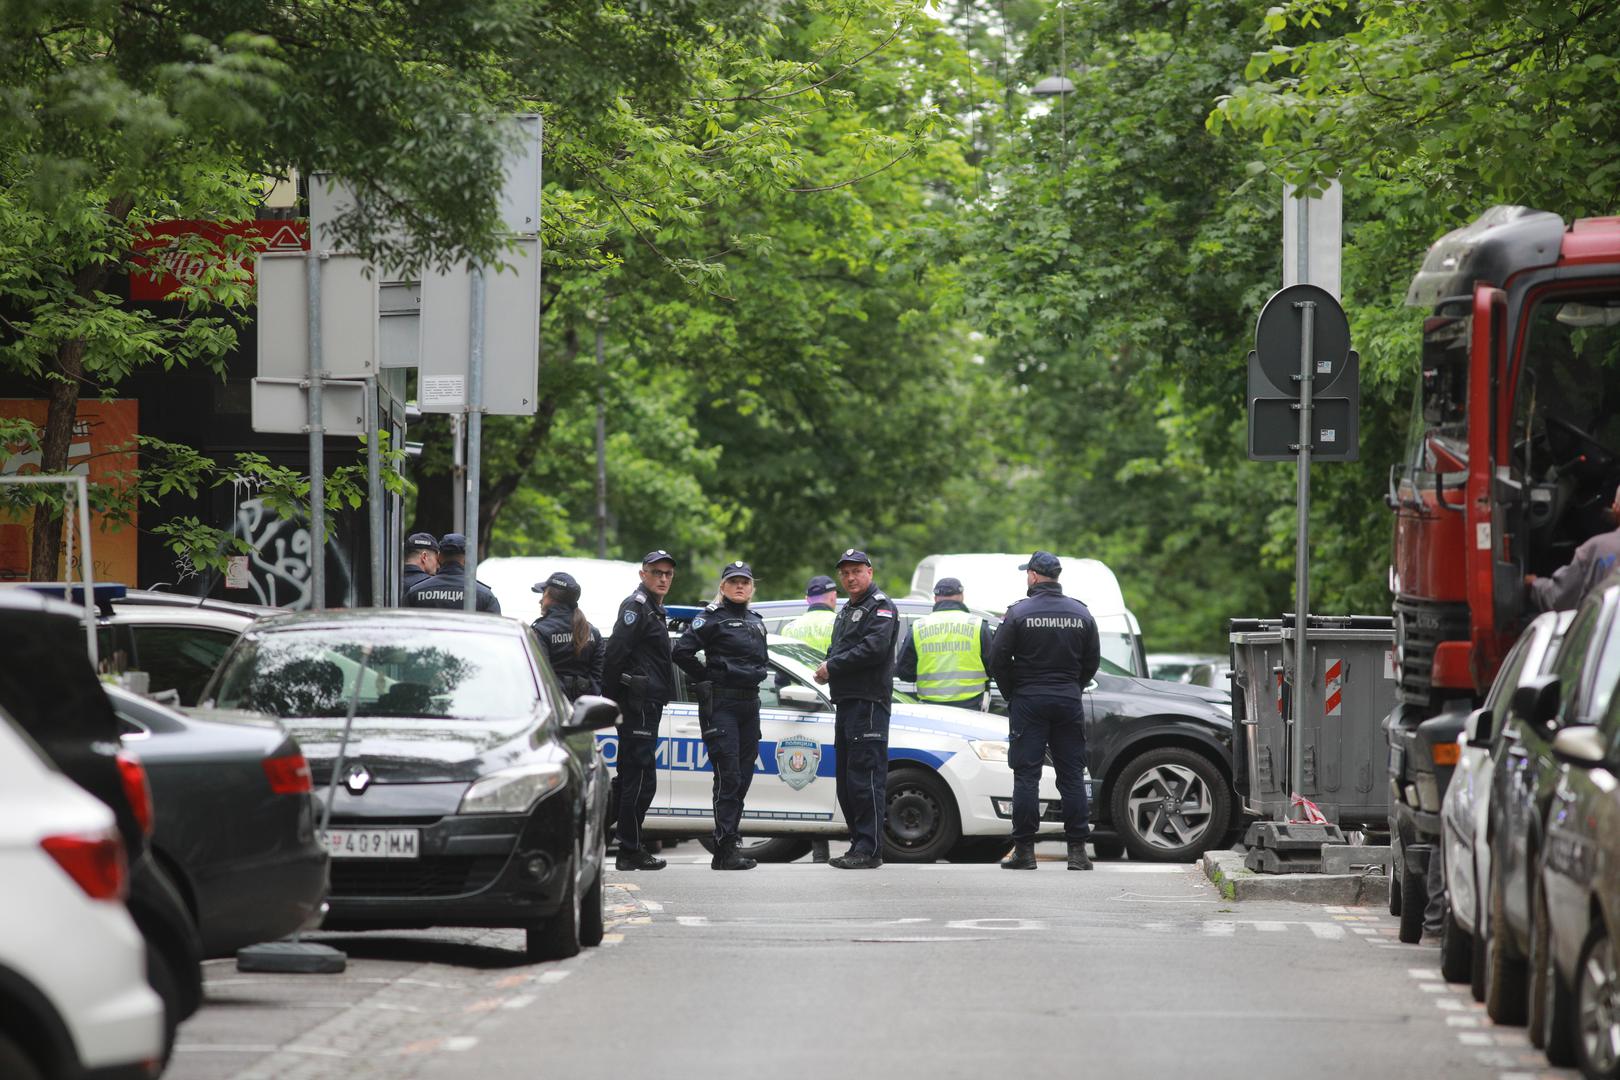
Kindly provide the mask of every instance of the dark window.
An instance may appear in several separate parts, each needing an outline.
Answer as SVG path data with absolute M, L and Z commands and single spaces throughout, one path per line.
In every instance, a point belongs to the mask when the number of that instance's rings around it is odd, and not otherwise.
M 237 634 L 210 628 L 179 626 L 137 626 L 132 628 L 137 669 L 149 674 L 149 693 L 175 689 L 182 705 L 195 705 L 206 683 L 236 638 Z

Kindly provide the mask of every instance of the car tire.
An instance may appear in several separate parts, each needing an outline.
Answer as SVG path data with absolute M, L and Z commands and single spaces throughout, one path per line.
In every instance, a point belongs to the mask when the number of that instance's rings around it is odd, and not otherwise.
M 1527 986 L 1526 1019 L 1527 1034 L 1531 1045 L 1541 1050 L 1545 1044 L 1546 1011 L 1548 990 L 1547 981 L 1547 955 L 1549 948 L 1549 929 L 1545 904 L 1545 897 L 1539 882 L 1533 880 L 1529 955 L 1527 961 Z
M 583 946 L 592 947 L 600 945 L 605 933 L 605 908 L 604 889 L 605 867 L 605 843 L 598 852 L 597 868 L 593 882 L 582 899 L 580 910 L 580 941 Z
M 1471 956 L 1470 990 L 1473 1001 L 1483 1002 L 1485 998 L 1487 966 L 1488 962 L 1485 933 L 1479 928 L 1484 924 L 1476 920 L 1476 930 L 1471 936 L 1472 958 Z
M 1444 916 L 1440 947 L 1440 969 L 1444 980 L 1453 983 L 1468 982 L 1472 973 L 1473 937 L 1458 925 L 1448 903 Z
M 163 1003 L 163 1043 L 160 1065 L 166 1067 L 172 1055 L 178 1028 L 182 1016 L 186 1015 L 180 985 L 168 958 L 156 948 L 147 947 L 147 982 Z
M 6 1034 L 0 1031 L 0 1075 L 10 1080 L 44 1080 L 44 1075 L 37 1063 L 19 1044 Z
M 738 848 L 738 853 L 761 863 L 790 863 L 812 852 L 812 840 L 796 837 L 771 837 L 751 841 L 743 839 Z M 699 843 L 712 855 L 717 851 L 717 845 L 711 836 L 700 837 Z
M 1540 1010 L 1540 1044 L 1549 1062 L 1555 1066 L 1566 1067 L 1576 1064 L 1576 1030 L 1573 994 L 1558 976 L 1550 945 L 1550 936 L 1541 953 L 1541 962 L 1545 969 L 1542 980 L 1545 997 Z
M 952 863 L 971 864 L 979 864 L 999 862 L 1013 844 L 1009 835 L 999 837 L 963 837 L 945 857 Z
M 576 850 L 565 869 L 564 895 L 555 914 L 542 922 L 526 928 L 526 954 L 529 960 L 560 960 L 579 955 L 582 943 L 582 900 L 577 883 L 580 861 Z
M 1425 875 L 1408 869 L 1404 857 L 1399 872 L 1402 911 L 1399 917 L 1398 941 L 1409 944 L 1420 943 L 1423 933 L 1423 921 L 1427 900 L 1427 891 Z M 1431 857 L 1438 857 L 1437 853 L 1431 852 Z
M 1523 1025 L 1526 1018 L 1526 972 L 1524 960 L 1512 954 L 1504 932 L 1506 925 L 1500 879 L 1494 872 L 1491 876 L 1489 931 L 1486 944 L 1487 960 L 1485 1003 L 1488 1016 L 1498 1024 Z
M 1387 906 L 1390 915 L 1398 918 L 1401 914 L 1403 901 L 1400 884 L 1401 876 L 1397 871 L 1398 867 L 1392 865 L 1388 880 L 1387 895 Z
M 1577 1064 L 1586 1078 L 1620 1078 L 1620 1057 L 1615 1054 L 1615 1047 L 1620 1044 L 1620 1013 L 1606 1007 L 1606 1002 L 1613 999 L 1615 983 L 1620 976 L 1609 937 L 1603 925 L 1599 923 L 1593 926 L 1582 949 L 1576 973 L 1573 1011 L 1579 1025 L 1575 1041 Z
M 883 826 L 883 859 L 900 863 L 931 863 L 945 857 L 962 838 L 955 797 L 946 783 L 934 771 L 924 768 L 904 768 L 889 770 L 886 785 L 886 814 Z
M 1093 840 L 1091 843 L 1097 859 L 1111 861 L 1123 858 L 1126 852 L 1124 844 L 1116 841 L 1101 841 Z
M 1111 819 L 1126 850 L 1134 860 L 1158 862 L 1190 862 L 1205 851 L 1217 845 L 1227 830 L 1232 804 L 1232 791 L 1220 769 L 1209 759 L 1195 751 L 1179 747 L 1162 746 L 1147 750 L 1129 761 L 1116 776 L 1111 795 Z M 1172 814 L 1163 812 L 1162 802 L 1180 795 L 1178 810 Z M 1199 810 L 1189 815 L 1187 811 L 1189 792 Z

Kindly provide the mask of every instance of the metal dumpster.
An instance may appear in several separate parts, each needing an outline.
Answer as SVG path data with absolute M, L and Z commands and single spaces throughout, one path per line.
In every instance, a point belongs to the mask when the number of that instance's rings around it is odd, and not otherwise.
M 1394 620 L 1387 616 L 1310 616 L 1307 624 L 1308 678 L 1302 715 L 1302 792 L 1331 821 L 1347 827 L 1387 828 L 1389 793 L 1385 775 L 1388 752 L 1383 720 L 1395 703 Z M 1234 754 L 1243 764 L 1238 771 L 1237 788 L 1247 811 L 1272 819 L 1291 817 L 1285 719 L 1292 691 L 1294 635 L 1292 614 L 1278 619 L 1232 619 L 1229 624 L 1229 644 L 1233 674 Z

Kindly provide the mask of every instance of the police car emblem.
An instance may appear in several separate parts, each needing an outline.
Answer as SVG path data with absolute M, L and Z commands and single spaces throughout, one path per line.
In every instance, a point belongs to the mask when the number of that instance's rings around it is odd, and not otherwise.
M 821 753 L 820 743 L 803 736 L 791 736 L 778 742 L 776 749 L 776 759 L 779 777 L 794 790 L 802 790 L 816 779 Z
M 637 616 L 634 611 L 627 611 L 623 613 L 623 621 L 625 625 L 632 625 L 636 620 Z

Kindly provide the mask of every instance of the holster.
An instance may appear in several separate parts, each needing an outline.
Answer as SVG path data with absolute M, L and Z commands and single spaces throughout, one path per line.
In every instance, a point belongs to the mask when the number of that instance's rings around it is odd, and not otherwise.
M 621 675 L 620 680 L 623 687 L 622 700 L 629 702 L 639 702 L 645 699 L 649 678 L 648 676 L 625 673 Z

